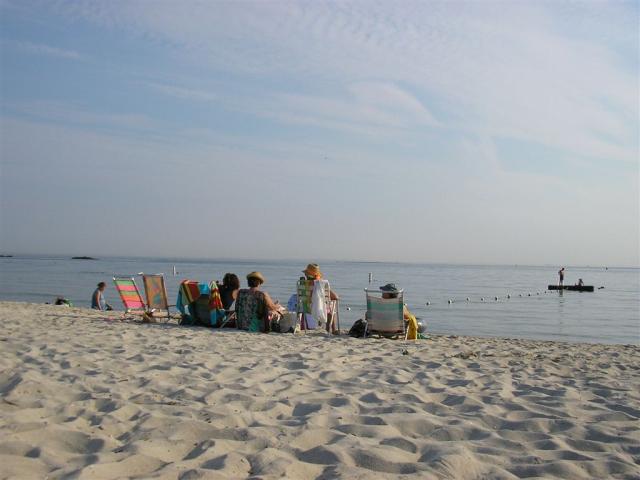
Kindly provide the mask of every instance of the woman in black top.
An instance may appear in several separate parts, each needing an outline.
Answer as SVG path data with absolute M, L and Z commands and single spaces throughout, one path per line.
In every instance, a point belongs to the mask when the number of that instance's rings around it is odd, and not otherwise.
M 226 273 L 223 279 L 222 284 L 219 284 L 219 291 L 221 298 L 222 303 L 225 310 L 230 310 L 233 304 L 237 297 L 238 292 L 240 288 L 240 283 L 238 278 L 235 274 L 231 273 Z

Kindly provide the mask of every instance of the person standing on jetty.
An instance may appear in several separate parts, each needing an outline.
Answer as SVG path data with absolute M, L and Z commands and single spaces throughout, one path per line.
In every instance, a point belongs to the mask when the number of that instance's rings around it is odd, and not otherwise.
M 92 296 L 91 307 L 93 309 L 104 311 L 109 310 L 114 310 L 106 301 L 104 296 L 104 292 L 106 288 L 105 282 L 99 282 Z
M 563 286 L 564 282 L 564 272 L 565 268 L 563 266 L 558 272 L 559 277 L 559 281 L 558 286 Z

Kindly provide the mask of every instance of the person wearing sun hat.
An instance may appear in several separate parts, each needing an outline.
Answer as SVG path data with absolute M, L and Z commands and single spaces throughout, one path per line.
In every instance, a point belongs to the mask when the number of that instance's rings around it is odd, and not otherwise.
M 303 272 L 308 280 L 322 280 L 324 277 L 322 273 L 318 264 L 314 263 L 309 263 Z M 337 294 L 333 291 L 330 291 L 330 296 L 331 300 L 338 300 L 339 298 Z
M 236 301 L 236 318 L 237 328 L 254 332 L 261 331 L 266 333 L 270 331 L 269 327 L 271 316 L 280 310 L 272 300 L 268 293 L 260 290 L 260 286 L 266 282 L 265 277 L 259 272 L 255 271 L 250 273 L 246 276 L 249 289 L 239 289 Z
M 322 277 L 324 277 L 320 269 L 320 266 L 316 263 L 310 263 L 302 272 L 304 273 L 307 280 L 312 280 L 321 282 L 325 285 L 329 285 L 327 281 Z M 327 316 L 326 331 L 333 333 L 337 333 L 337 327 L 334 323 L 335 317 L 332 311 L 327 311 Z M 329 296 L 331 300 L 335 301 L 339 299 L 339 297 L 329 286 Z

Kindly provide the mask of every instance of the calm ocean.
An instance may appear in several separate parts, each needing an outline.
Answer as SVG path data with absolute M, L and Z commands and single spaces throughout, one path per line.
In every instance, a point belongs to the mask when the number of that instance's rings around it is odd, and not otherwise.
M 568 292 L 546 292 L 546 286 L 556 282 L 558 267 L 506 266 L 477 266 L 347 262 L 323 262 L 321 268 L 341 298 L 341 328 L 348 327 L 365 313 L 364 287 L 368 287 L 369 272 L 373 274 L 375 287 L 392 281 L 405 290 L 405 300 L 411 310 L 427 324 L 427 330 L 432 333 L 506 337 L 581 342 L 640 344 L 640 270 L 636 268 L 567 267 L 565 284 L 573 284 L 581 277 L 587 285 L 606 288 L 590 293 Z M 202 281 L 221 279 L 225 272 L 236 272 L 244 285 L 244 275 L 253 270 L 260 270 L 268 278 L 264 288 L 274 298 L 285 304 L 295 288 L 295 283 L 306 263 L 289 261 L 234 261 L 134 258 L 102 258 L 98 260 L 72 260 L 68 257 L 17 256 L 13 258 L 0 258 L 0 299 L 40 303 L 51 302 L 58 296 L 65 296 L 77 306 L 89 306 L 90 297 L 98 281 L 108 282 L 107 301 L 118 308 L 123 308 L 110 280 L 113 275 L 135 275 L 139 272 L 152 273 L 165 273 L 170 300 L 174 303 L 179 281 L 186 278 Z M 172 275 L 174 264 L 178 272 L 177 276 Z

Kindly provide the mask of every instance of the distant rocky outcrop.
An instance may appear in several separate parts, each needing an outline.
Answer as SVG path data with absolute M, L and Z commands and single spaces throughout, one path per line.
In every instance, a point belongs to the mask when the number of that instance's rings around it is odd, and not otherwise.
M 93 257 L 87 256 L 73 256 L 75 257 L 71 257 L 71 259 L 80 260 L 96 260 L 98 259 Z

